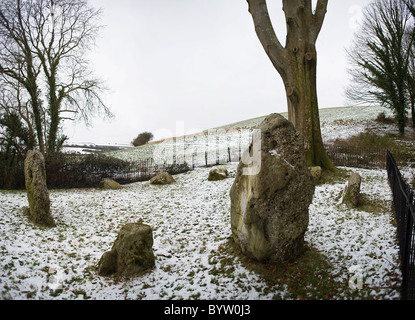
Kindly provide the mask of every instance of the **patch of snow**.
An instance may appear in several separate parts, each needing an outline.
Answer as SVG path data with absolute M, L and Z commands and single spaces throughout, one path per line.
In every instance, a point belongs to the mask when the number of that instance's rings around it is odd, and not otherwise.
M 272 149 L 274 150 L 270 150 L 269 153 L 274 156 L 277 156 L 282 160 L 289 166 L 293 169 L 295 169 L 295 167 L 291 164 L 276 151 L 278 150 Z

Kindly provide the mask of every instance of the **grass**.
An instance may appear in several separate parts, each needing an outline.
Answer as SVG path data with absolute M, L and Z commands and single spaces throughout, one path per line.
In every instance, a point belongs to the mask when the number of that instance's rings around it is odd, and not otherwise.
M 342 168 L 336 168 L 334 171 L 323 169 L 321 175 L 320 179 L 317 183 L 317 185 L 332 184 L 338 183 L 343 181 L 350 175 L 350 171 L 346 169 Z
M 274 300 L 287 299 L 314 300 L 331 299 L 341 292 L 349 291 L 343 282 L 336 280 L 337 276 L 327 258 L 314 248 L 306 246 L 304 253 L 298 260 L 293 263 L 281 264 L 271 264 L 258 262 L 245 256 L 231 238 L 227 242 L 218 248 L 215 258 L 218 262 L 216 267 L 211 273 L 225 278 L 235 276 L 234 257 L 236 257 L 246 269 L 256 273 L 261 278 L 265 280 L 268 286 L 265 289 L 257 288 L 265 291 L 270 288 L 280 288 L 273 298 Z M 354 292 L 349 292 L 350 298 L 352 298 L 357 294 Z M 245 276 L 240 273 L 239 277 Z

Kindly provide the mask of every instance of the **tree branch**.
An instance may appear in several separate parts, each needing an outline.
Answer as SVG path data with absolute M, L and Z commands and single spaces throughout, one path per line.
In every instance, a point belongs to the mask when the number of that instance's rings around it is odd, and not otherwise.
M 320 32 L 327 12 L 328 0 L 318 0 L 316 5 L 316 9 L 314 15 L 314 26 L 313 30 L 314 42 L 316 41 L 318 36 Z
M 271 60 L 274 66 L 280 74 L 285 72 L 283 67 L 286 63 L 285 50 L 281 44 L 275 32 L 268 12 L 267 5 L 265 0 L 247 0 L 249 7 L 249 11 L 252 16 L 254 23 L 256 33 L 265 51 Z

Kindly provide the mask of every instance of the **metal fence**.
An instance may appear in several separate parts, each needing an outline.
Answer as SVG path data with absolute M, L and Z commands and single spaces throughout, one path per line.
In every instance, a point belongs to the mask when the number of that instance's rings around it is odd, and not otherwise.
M 105 178 L 110 178 L 115 180 L 121 184 L 125 184 L 148 180 L 162 172 L 167 172 L 173 175 L 186 172 L 194 169 L 198 167 L 208 167 L 221 164 L 225 164 L 234 161 L 239 161 L 241 158 L 241 153 L 237 154 L 231 154 L 231 148 L 227 148 L 221 152 L 218 152 L 212 156 L 205 152 L 199 160 L 194 157 L 190 157 L 186 159 L 180 159 L 177 161 L 160 163 L 151 158 L 128 162 L 116 159 L 109 158 L 103 166 L 99 160 L 92 161 L 86 166 L 77 164 L 61 166 L 57 168 L 47 167 L 47 182 L 49 188 L 85 188 L 98 186 L 100 181 Z
M 402 176 L 391 153 L 387 151 L 386 159 L 387 159 L 386 163 L 389 181 L 392 190 L 397 224 L 401 263 L 401 268 L 403 280 L 402 287 L 402 299 L 407 300 L 415 300 L 415 224 L 414 226 L 415 212 L 414 197 L 413 192 Z
M 329 144 L 325 146 L 327 154 L 332 161 L 335 166 L 355 167 L 369 169 L 377 168 L 384 169 L 385 167 L 385 153 L 386 149 L 376 148 L 377 149 L 372 148 L 370 149 L 361 147 L 351 146 L 343 146 L 329 145 Z

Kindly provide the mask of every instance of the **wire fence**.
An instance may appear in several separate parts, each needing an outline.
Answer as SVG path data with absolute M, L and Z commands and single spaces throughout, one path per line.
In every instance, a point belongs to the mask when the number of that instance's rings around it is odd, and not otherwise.
M 141 149 L 126 152 L 113 158 L 111 153 L 104 153 L 101 158 L 87 158 L 91 155 L 68 155 L 59 164 L 46 162 L 48 188 L 77 188 L 98 186 L 100 181 L 105 178 L 111 178 L 123 184 L 149 180 L 154 176 L 164 171 L 174 174 L 188 171 L 196 168 L 241 161 L 242 153 L 249 147 L 254 132 L 249 129 L 237 128 L 225 132 L 219 130 L 200 135 L 192 136 L 185 139 L 173 139 L 149 148 L 149 152 Z M 385 156 L 386 151 L 385 147 L 369 148 L 352 145 L 344 145 L 326 144 L 326 151 L 335 166 L 356 167 L 370 169 L 385 169 L 386 160 Z M 4 169 L 0 162 L 0 188 L 13 189 L 24 188 L 23 159 L 11 168 L 7 165 Z M 399 164 L 404 164 L 404 160 L 399 151 L 394 150 L 394 156 Z
M 415 208 L 413 192 L 402 176 L 391 153 L 388 150 L 386 156 L 387 160 L 386 163 L 389 181 L 392 190 L 397 224 L 399 244 L 400 248 L 401 268 L 403 281 L 402 284 L 402 291 L 401 295 L 403 300 L 415 300 L 415 227 L 414 223 L 415 215 Z
M 95 163 L 91 163 L 86 166 L 81 164 L 68 165 L 57 167 L 47 166 L 47 183 L 49 188 L 79 188 L 96 187 L 103 178 L 110 178 L 115 180 L 121 184 L 125 184 L 149 180 L 153 177 L 163 172 L 167 172 L 172 175 L 187 172 L 199 167 L 207 167 L 224 164 L 235 161 L 239 161 L 243 153 L 231 154 L 231 148 L 227 148 L 223 153 L 218 151 L 215 157 L 206 152 L 204 153 L 202 162 L 195 157 L 188 157 L 185 161 L 182 159 L 173 159 L 172 163 L 166 162 L 160 163 L 152 158 L 142 159 L 132 162 L 128 162 L 117 159 L 109 159 L 105 166 L 97 159 Z
M 384 169 L 386 161 L 385 155 L 386 149 L 384 148 L 367 148 L 352 146 L 346 146 L 326 145 L 326 151 L 329 157 L 332 161 L 335 166 L 354 167 L 369 169 Z

